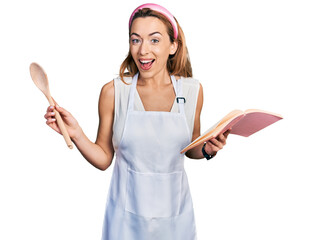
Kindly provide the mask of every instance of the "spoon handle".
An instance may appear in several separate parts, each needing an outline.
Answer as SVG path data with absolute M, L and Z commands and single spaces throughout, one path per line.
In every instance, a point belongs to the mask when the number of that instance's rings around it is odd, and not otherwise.
M 70 138 L 66 128 L 62 119 L 59 113 L 56 109 L 54 109 L 55 115 L 56 120 L 63 136 L 66 142 L 67 146 L 71 149 L 73 148 L 73 144 Z
M 54 111 L 56 120 L 61 132 L 68 147 L 71 149 L 73 148 L 73 144 L 70 138 L 64 123 L 58 111 L 54 108 L 53 111 Z M 51 96 L 46 97 L 48 98 L 49 104 L 55 106 L 55 105 L 51 97 Z

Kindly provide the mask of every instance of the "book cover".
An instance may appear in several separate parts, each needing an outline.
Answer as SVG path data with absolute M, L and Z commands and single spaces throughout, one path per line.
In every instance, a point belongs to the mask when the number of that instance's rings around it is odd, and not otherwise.
M 257 132 L 283 118 L 280 114 L 278 114 L 262 110 L 254 109 L 249 109 L 245 111 L 239 110 L 234 110 L 229 113 L 225 116 L 219 121 L 201 135 L 182 150 L 181 153 L 183 153 L 205 142 L 218 136 L 219 134 L 231 129 L 230 134 L 234 134 L 242 136 L 247 137 Z

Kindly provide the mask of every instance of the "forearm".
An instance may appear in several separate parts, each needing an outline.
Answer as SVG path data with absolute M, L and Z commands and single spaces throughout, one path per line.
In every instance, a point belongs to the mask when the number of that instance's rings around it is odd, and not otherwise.
M 98 144 L 91 142 L 88 138 L 84 133 L 82 129 L 80 129 L 78 136 L 72 139 L 74 143 L 80 152 L 87 161 L 95 167 L 101 170 L 105 170 L 109 167 L 111 163 L 113 158 L 113 154 L 109 154 L 104 151 Z
M 203 144 L 200 145 L 191 149 L 186 152 L 186 156 L 189 158 L 194 159 L 200 159 L 204 158 L 203 154 L 202 153 L 202 148 Z

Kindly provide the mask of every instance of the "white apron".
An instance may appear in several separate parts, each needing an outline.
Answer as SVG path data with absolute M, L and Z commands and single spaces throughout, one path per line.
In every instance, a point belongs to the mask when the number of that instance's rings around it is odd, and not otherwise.
M 171 76 L 172 81 L 179 107 L 179 113 L 154 111 L 134 111 L 134 102 L 138 76 L 138 72 L 133 78 L 130 92 L 126 119 L 123 136 L 116 152 L 116 159 L 111 181 L 107 202 L 102 235 L 102 240 L 196 240 L 196 231 L 192 201 L 187 178 L 184 168 L 184 155 L 179 152 L 189 143 L 191 139 L 184 111 L 184 99 L 177 97 L 182 97 L 182 85 L 180 80 L 176 81 L 175 77 Z

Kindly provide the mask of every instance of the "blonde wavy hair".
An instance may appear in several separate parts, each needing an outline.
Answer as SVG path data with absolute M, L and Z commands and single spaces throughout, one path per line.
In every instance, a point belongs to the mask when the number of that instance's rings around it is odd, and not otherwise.
M 152 10 L 148 8 L 145 8 L 137 11 L 131 22 L 135 21 L 133 20 L 140 17 L 155 17 L 159 19 L 166 25 L 168 34 L 171 42 L 177 41 L 178 47 L 176 53 L 172 55 L 170 55 L 167 61 L 167 68 L 168 72 L 172 75 L 176 75 L 184 77 L 192 77 L 192 69 L 184 34 L 179 24 L 176 19 L 178 30 L 178 36 L 176 40 L 174 37 L 174 33 L 172 25 L 166 17 L 160 13 L 156 11 Z M 138 71 L 136 64 L 131 55 L 130 48 L 128 54 L 123 62 L 120 67 L 119 75 L 122 81 L 126 84 L 123 77 L 133 77 Z M 131 32 L 130 31 L 132 22 L 129 29 L 129 40 Z M 127 69 L 127 72 L 124 71 Z

